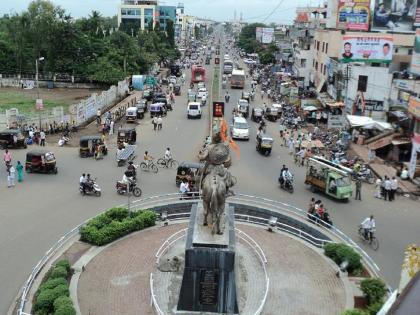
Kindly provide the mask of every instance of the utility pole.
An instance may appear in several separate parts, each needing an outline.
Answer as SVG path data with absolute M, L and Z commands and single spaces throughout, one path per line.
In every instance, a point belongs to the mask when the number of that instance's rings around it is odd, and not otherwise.
M 38 61 L 42 61 L 46 58 L 42 57 L 40 57 L 36 59 L 36 76 L 37 94 L 37 100 L 39 100 L 39 78 L 38 65 Z M 40 132 L 42 128 L 41 117 L 41 109 L 38 109 L 39 113 L 39 130 Z
M 348 87 L 349 83 L 348 83 L 351 78 L 351 65 L 347 64 L 346 67 L 344 75 L 345 85 L 345 100 L 345 108 L 347 111 L 348 107 Z

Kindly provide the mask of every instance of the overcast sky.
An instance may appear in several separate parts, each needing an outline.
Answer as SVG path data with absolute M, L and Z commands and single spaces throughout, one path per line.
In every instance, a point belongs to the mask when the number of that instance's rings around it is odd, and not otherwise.
M 244 21 L 251 22 L 272 22 L 288 24 L 292 22 L 295 16 L 295 6 L 317 5 L 323 1 L 309 0 L 209 0 L 167 0 L 159 2 L 163 5 L 177 5 L 178 1 L 184 3 L 186 13 L 192 15 L 202 17 L 206 17 L 220 21 L 233 19 L 235 9 L 238 20 L 242 11 Z M 62 7 L 74 17 L 85 17 L 93 10 L 97 10 L 105 16 L 111 16 L 117 14 L 117 7 L 121 0 L 52 0 L 53 3 Z M 0 0 L 0 15 L 16 12 L 19 13 L 27 8 L 31 0 Z

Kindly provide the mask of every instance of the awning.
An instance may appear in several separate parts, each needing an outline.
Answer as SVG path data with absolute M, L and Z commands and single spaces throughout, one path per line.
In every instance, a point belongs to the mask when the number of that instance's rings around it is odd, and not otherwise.
M 384 147 L 390 144 L 391 144 L 392 138 L 393 140 L 394 135 L 389 135 L 391 136 L 384 137 L 368 145 L 368 148 L 372 150 L 376 150 L 380 148 Z
M 326 105 L 330 107 L 343 107 L 346 105 L 342 102 L 326 102 Z
M 318 108 L 312 105 L 308 105 L 310 106 L 306 106 L 302 108 L 304 112 L 305 111 L 317 111 L 318 109 Z
M 409 144 L 411 143 L 411 140 L 407 139 L 395 139 L 390 142 L 394 145 L 398 145 Z
M 369 117 L 363 116 L 347 115 L 347 120 L 348 120 L 351 127 L 359 127 L 367 129 L 377 129 L 381 131 L 388 130 L 392 130 L 393 128 L 391 124 L 384 122 L 382 122 L 376 121 Z
M 316 91 L 318 92 L 316 93 L 320 93 L 322 89 L 324 84 L 325 84 L 325 78 L 321 78 L 321 80 L 318 86 L 317 87 Z

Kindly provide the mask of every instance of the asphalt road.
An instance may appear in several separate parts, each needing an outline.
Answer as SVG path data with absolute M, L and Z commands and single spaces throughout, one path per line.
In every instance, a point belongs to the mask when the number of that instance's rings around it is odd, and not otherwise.
M 78 148 L 59 148 L 55 146 L 50 147 L 57 157 L 59 171 L 57 175 L 25 174 L 25 181 L 14 188 L 7 189 L 5 169 L 1 165 L 0 190 L 1 201 L 0 212 L 0 294 L 0 314 L 5 314 L 15 296 L 34 266 L 44 254 L 62 235 L 85 220 L 112 206 L 126 202 L 127 198 L 116 193 L 115 188 L 115 181 L 122 178 L 123 168 L 118 168 L 115 161 L 116 141 L 115 136 L 107 142 L 111 152 L 102 161 L 78 158 Z M 379 265 L 385 278 L 393 287 L 397 286 L 404 247 L 410 243 L 420 243 L 419 220 L 420 216 L 418 203 L 402 197 L 391 203 L 373 198 L 373 187 L 365 185 L 362 194 L 363 202 L 352 200 L 348 203 L 339 203 L 322 195 L 314 197 L 321 198 L 330 212 L 335 225 L 357 241 L 356 228 L 360 221 L 371 213 L 375 215 L 377 222 L 377 235 L 381 245 L 377 252 L 365 248 Z M 292 159 L 287 153 L 286 148 L 280 146 L 280 139 L 278 133 L 278 124 L 268 122 L 268 132 L 274 137 L 275 141 L 272 154 L 267 157 L 260 155 L 255 149 L 256 124 L 250 122 L 252 128 L 250 141 L 237 142 L 240 148 L 240 157 L 233 155 L 233 164 L 230 170 L 239 179 L 234 191 L 284 201 L 306 209 L 309 200 L 313 195 L 303 183 L 305 169 L 294 166 Z M 186 116 L 186 94 L 188 83 L 182 89 L 182 95 L 177 97 L 174 111 L 164 118 L 162 131 L 154 131 L 148 114 L 137 126 L 138 134 L 137 164 L 141 161 L 145 149 L 156 158 L 162 156 L 166 147 L 170 147 L 177 161 L 196 161 L 197 152 L 208 132 L 209 121 L 208 107 L 204 107 L 203 116 L 200 120 L 188 120 Z M 175 170 L 160 170 L 158 174 L 140 173 L 140 185 L 143 191 L 143 197 L 179 191 L 175 185 Z M 102 197 L 81 196 L 78 191 L 78 178 L 83 171 L 97 177 L 103 192 Z M 278 188 L 277 178 L 282 164 L 290 165 L 295 177 L 295 192 L 290 194 Z M 230 89 L 231 99 L 227 107 L 227 113 L 231 111 L 242 91 Z M 26 150 L 13 150 L 13 161 L 24 161 Z M 211 71 L 207 75 L 207 85 L 212 77 L 211 70 L 207 67 Z M 258 97 L 251 105 L 259 105 Z M 187 83 L 191 74 L 187 69 Z M 249 81 L 245 89 L 249 91 Z

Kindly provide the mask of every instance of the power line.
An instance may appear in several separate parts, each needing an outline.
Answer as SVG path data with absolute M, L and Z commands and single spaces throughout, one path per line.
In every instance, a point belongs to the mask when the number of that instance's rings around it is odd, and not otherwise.
M 276 12 L 277 9 L 281 6 L 284 1 L 285 0 L 281 0 L 279 3 L 266 18 L 262 21 L 263 23 Z

